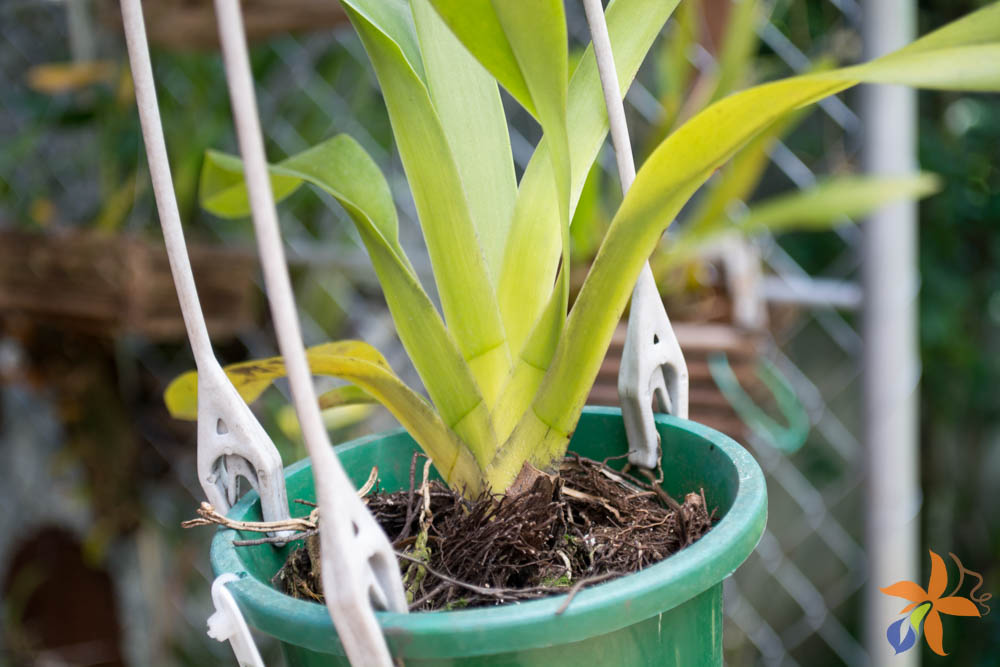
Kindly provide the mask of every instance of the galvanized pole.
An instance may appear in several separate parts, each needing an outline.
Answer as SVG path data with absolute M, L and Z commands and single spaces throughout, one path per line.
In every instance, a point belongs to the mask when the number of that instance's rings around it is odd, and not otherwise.
M 94 19 L 90 0 L 67 0 L 66 4 L 69 45 L 71 55 L 73 62 L 89 62 L 98 58 Z
M 919 581 L 919 538 L 918 387 L 920 371 L 916 301 L 919 283 L 917 267 L 917 210 L 914 202 L 902 202 L 884 207 L 869 219 L 864 229 L 864 381 L 867 500 L 866 544 L 868 560 L 865 618 L 865 642 L 873 666 L 911 667 L 919 664 L 919 650 L 895 655 L 886 638 L 887 626 L 899 617 L 900 600 L 882 594 L 878 589 L 903 579 Z M 908 174 L 916 170 L 916 92 L 897 86 L 868 86 L 863 89 L 862 112 L 865 135 L 865 168 L 871 174 Z M 915 0 L 865 0 L 863 30 L 866 58 L 878 57 L 915 39 Z

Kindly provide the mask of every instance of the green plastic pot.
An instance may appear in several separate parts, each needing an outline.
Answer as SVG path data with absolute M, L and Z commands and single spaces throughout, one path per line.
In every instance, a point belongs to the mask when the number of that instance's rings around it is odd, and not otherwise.
M 479 609 L 403 614 L 379 612 L 378 616 L 393 655 L 409 665 L 681 665 L 722 665 L 722 581 L 746 559 L 762 535 L 766 519 L 766 490 L 763 475 L 755 460 L 731 438 L 702 425 L 660 414 L 655 418 L 663 445 L 664 488 L 677 498 L 703 488 L 709 506 L 721 517 L 706 536 L 675 555 L 640 572 L 580 591 L 563 614 L 555 615 L 566 597 L 562 596 Z M 251 626 L 280 640 L 290 666 L 348 665 L 325 606 L 288 597 L 272 588 L 269 582 L 295 544 L 279 549 L 270 546 L 234 547 L 232 541 L 248 537 L 229 529 L 218 531 L 211 548 L 211 563 L 216 574 L 235 573 L 241 580 L 227 584 Z M 341 461 L 355 483 L 361 485 L 377 464 L 382 488 L 391 491 L 408 488 L 409 464 L 417 445 L 403 430 L 354 440 L 336 448 Z M 620 410 L 609 408 L 586 408 L 573 437 L 570 450 L 598 460 L 628 450 Z M 313 482 L 308 459 L 286 468 L 288 498 L 314 499 Z M 261 520 L 257 494 L 250 493 L 228 514 L 233 519 Z M 292 514 L 305 515 L 309 508 L 294 502 Z

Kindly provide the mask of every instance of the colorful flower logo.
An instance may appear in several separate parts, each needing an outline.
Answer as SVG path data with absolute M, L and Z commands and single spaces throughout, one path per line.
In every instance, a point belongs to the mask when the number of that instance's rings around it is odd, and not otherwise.
M 931 550 L 931 576 L 926 590 L 914 582 L 901 581 L 879 590 L 885 594 L 903 598 L 911 602 L 898 613 L 909 615 L 889 625 L 887 639 L 897 654 L 912 648 L 916 643 L 917 637 L 922 631 L 929 647 L 938 655 L 945 656 L 943 645 L 943 631 L 941 614 L 981 617 L 991 611 L 986 602 L 993 596 L 987 593 L 975 595 L 984 582 L 980 574 L 966 569 L 953 553 L 948 554 L 956 563 L 960 574 L 958 584 L 947 597 L 942 596 L 949 580 L 944 560 Z M 966 574 L 976 577 L 980 582 L 971 589 L 968 598 L 954 595 L 961 589 Z M 982 614 L 977 604 L 986 610 Z

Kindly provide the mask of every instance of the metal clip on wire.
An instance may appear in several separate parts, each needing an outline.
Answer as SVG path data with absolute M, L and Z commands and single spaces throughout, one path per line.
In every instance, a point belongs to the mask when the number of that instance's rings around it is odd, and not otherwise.
M 631 308 L 618 385 L 623 417 L 630 447 L 629 460 L 632 464 L 654 469 L 660 459 L 660 438 L 655 426 L 652 407 L 653 396 L 657 396 L 662 410 L 683 418 L 688 416 L 688 370 L 678 342 L 664 308 L 648 262 L 643 268 L 632 295 Z M 635 177 L 635 170 L 622 99 L 619 88 L 610 39 L 600 0 L 583 0 L 608 113 L 610 130 L 623 192 L 627 192 Z

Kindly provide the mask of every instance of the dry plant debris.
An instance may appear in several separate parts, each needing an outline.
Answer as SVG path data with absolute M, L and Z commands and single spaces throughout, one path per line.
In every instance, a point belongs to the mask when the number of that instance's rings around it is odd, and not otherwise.
M 493 605 L 577 591 L 583 586 L 640 570 L 671 555 L 706 534 L 713 522 L 702 493 L 689 493 L 681 505 L 669 497 L 654 480 L 646 483 L 616 471 L 604 463 L 573 456 L 563 460 L 558 478 L 540 477 L 528 491 L 515 497 L 486 496 L 470 502 L 437 481 L 428 481 L 429 463 L 425 465 L 420 485 L 416 483 L 417 455 L 411 465 L 410 490 L 375 494 L 365 498 L 370 510 L 394 543 L 412 610 L 439 610 Z M 317 538 L 309 536 L 306 547 L 295 550 L 272 583 L 291 596 L 321 602 L 323 597 L 316 574 L 318 567 Z
M 563 459 L 558 476 L 539 475 L 530 488 L 517 495 L 482 497 L 471 502 L 441 483 L 429 480 L 430 460 L 425 461 L 420 481 L 417 485 L 418 452 L 411 461 L 409 490 L 367 495 L 376 483 L 377 468 L 360 491 L 373 515 L 393 541 L 411 610 L 442 610 L 494 605 L 564 593 L 570 593 L 558 613 L 564 611 L 577 591 L 584 586 L 640 570 L 663 559 L 696 541 L 711 528 L 714 510 L 710 513 L 703 493 L 688 493 L 682 505 L 673 499 L 659 485 L 660 479 L 645 471 L 648 482 L 597 461 L 574 455 Z M 308 517 L 280 522 L 245 522 L 228 519 L 203 502 L 198 518 L 183 524 L 188 527 L 212 524 L 253 532 L 296 531 L 291 539 L 305 539 L 305 545 L 292 551 L 282 569 L 272 578 L 273 586 L 293 597 L 323 603 L 317 535 L 322 526 L 317 508 Z M 290 540 L 287 536 L 234 541 L 236 547 Z

